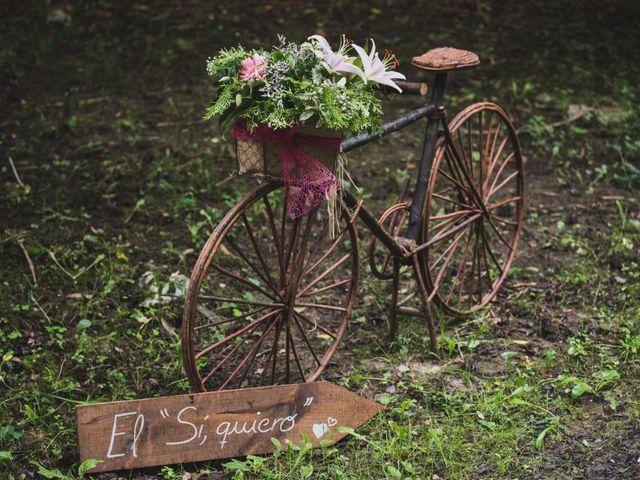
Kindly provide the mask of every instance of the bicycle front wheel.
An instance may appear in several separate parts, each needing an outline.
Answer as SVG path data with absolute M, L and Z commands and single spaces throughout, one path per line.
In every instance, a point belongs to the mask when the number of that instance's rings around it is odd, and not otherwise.
M 259 186 L 249 193 L 230 210 L 213 232 L 202 251 L 192 273 L 186 297 L 182 329 L 182 345 L 184 366 L 194 391 L 215 390 L 314 381 L 327 366 L 346 331 L 347 324 L 355 299 L 358 276 L 357 235 L 344 205 L 335 238 L 329 238 L 330 221 L 321 206 L 304 217 L 292 221 L 288 216 L 281 182 L 270 182 Z
M 446 311 L 453 314 L 467 314 L 478 310 L 486 305 L 495 297 L 506 277 L 514 257 L 524 223 L 524 175 L 522 154 L 513 124 L 502 108 L 492 103 L 476 103 L 464 109 L 449 124 L 451 138 L 442 137 L 437 144 L 425 207 L 423 239 L 434 243 L 426 250 L 424 265 L 426 280 L 435 301 Z

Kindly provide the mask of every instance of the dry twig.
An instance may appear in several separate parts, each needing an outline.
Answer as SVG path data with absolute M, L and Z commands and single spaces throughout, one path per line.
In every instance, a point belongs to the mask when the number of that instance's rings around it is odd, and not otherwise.
M 23 253 L 27 261 L 34 283 L 34 287 L 37 287 L 38 285 L 36 274 L 35 270 L 34 265 L 25 247 L 24 248 L 23 240 L 19 238 L 17 242 Z
M 14 175 L 16 179 L 16 180 L 20 186 L 20 187 L 24 187 L 24 184 L 21 179 L 18 173 L 14 163 L 11 157 L 8 157 L 9 162 L 11 166 Z

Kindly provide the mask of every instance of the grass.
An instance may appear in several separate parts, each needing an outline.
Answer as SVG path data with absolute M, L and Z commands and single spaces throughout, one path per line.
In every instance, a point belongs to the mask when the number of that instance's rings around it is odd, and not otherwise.
M 211 229 L 252 183 L 239 178 L 217 185 L 232 169 L 231 154 L 212 124 L 200 121 L 210 95 L 203 61 L 217 49 L 241 40 L 252 45 L 269 45 L 280 31 L 297 40 L 322 29 L 333 37 L 345 31 L 356 38 L 371 36 L 395 49 L 407 74 L 410 57 L 438 45 L 474 46 L 483 61 L 482 69 L 452 75 L 448 93 L 452 113 L 471 102 L 495 98 L 514 115 L 525 150 L 530 194 L 528 223 L 519 257 L 506 288 L 489 308 L 462 323 L 442 317 L 440 340 L 446 358 L 437 360 L 430 356 L 423 323 L 406 319 L 394 344 L 383 340 L 387 325 L 388 286 L 364 272 L 360 298 L 343 351 L 352 352 L 352 360 L 336 365 L 327 375 L 348 388 L 387 405 L 384 412 L 336 446 L 310 450 L 303 441 L 274 455 L 205 464 L 164 467 L 125 475 L 170 479 L 189 473 L 195 478 L 637 478 L 640 341 L 640 220 L 636 193 L 640 182 L 638 65 L 632 64 L 637 6 L 631 2 L 592 7 L 552 4 L 542 7 L 488 3 L 417 6 L 333 2 L 301 9 L 287 3 L 276 13 L 254 4 L 203 5 L 193 1 L 178 8 L 111 2 L 90 5 L 55 2 L 15 2 L 2 20 L 6 40 L 0 48 L 5 110 L 0 131 L 2 190 L 0 197 L 0 476 L 10 479 L 82 477 L 77 453 L 74 408 L 79 403 L 180 394 L 190 390 L 181 369 L 178 335 L 184 281 Z M 416 131 L 403 131 L 349 162 L 373 210 L 389 204 L 417 158 Z M 412 103 L 401 98 L 384 106 L 391 115 Z M 248 38 L 239 38 L 244 31 L 260 32 Z M 570 122 L 571 113 L 587 112 Z

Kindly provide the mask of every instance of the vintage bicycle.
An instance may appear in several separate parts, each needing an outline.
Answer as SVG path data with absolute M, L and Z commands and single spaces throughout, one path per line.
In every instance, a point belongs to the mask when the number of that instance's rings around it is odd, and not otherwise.
M 359 217 L 371 233 L 368 249 L 368 262 L 375 277 L 391 281 L 390 338 L 396 335 L 398 315 L 415 315 L 425 318 L 433 352 L 437 352 L 437 326 L 429 308 L 432 301 L 448 314 L 463 315 L 480 310 L 496 296 L 514 259 L 524 221 L 525 191 L 522 153 L 511 118 L 498 104 L 483 102 L 469 105 L 449 121 L 443 100 L 448 72 L 478 66 L 479 60 L 475 53 L 451 48 L 437 48 L 413 59 L 412 66 L 435 74 L 429 102 L 383 125 L 383 137 L 422 119 L 427 119 L 422 150 L 412 197 L 408 201 L 409 184 L 405 183 L 396 200 L 378 219 L 346 187 L 340 191 L 338 229 L 330 236 L 332 221 L 321 206 L 293 221 L 287 215 L 282 180 L 270 179 L 256 186 L 229 210 L 206 242 L 194 267 L 186 296 L 182 327 L 182 350 L 185 369 L 193 390 L 200 391 L 313 381 L 326 369 L 345 334 L 356 299 L 360 266 L 356 221 Z M 340 149 L 346 153 L 377 140 L 381 135 L 362 134 L 343 141 Z M 425 83 L 399 82 L 404 94 L 422 96 L 427 93 Z M 400 278 L 405 272 L 413 274 L 415 288 L 401 299 Z

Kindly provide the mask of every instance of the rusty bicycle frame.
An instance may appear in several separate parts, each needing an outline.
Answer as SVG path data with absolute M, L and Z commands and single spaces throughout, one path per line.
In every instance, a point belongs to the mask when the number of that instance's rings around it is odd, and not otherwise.
M 446 84 L 447 72 L 442 72 L 435 75 L 430 101 L 424 105 L 406 113 L 382 126 L 382 134 L 373 135 L 366 133 L 352 137 L 342 142 L 341 151 L 347 152 L 372 142 L 403 128 L 426 117 L 427 121 L 418 173 L 410 208 L 409 222 L 404 236 L 396 237 L 389 234 L 378 221 L 351 192 L 345 189 L 343 193 L 343 199 L 348 207 L 355 210 L 358 217 L 366 224 L 369 229 L 386 247 L 394 258 L 393 291 L 390 337 L 395 337 L 398 313 L 419 316 L 424 314 L 427 318 L 432 350 L 437 353 L 435 326 L 430 307 L 430 297 L 422 278 L 416 254 L 439 240 L 437 236 L 418 246 L 418 241 L 423 213 L 422 208 L 426 197 L 438 136 L 438 127 L 442 124 L 447 142 L 451 141 L 446 112 L 442 103 Z M 400 263 L 412 263 L 414 268 L 419 290 L 422 300 L 424 311 L 407 307 L 397 307 L 397 301 Z M 403 89 L 403 94 L 412 95 L 423 95 L 426 86 L 422 83 L 406 82 L 398 82 Z M 463 165 L 454 147 L 456 162 Z M 464 228 L 465 223 L 458 227 Z

